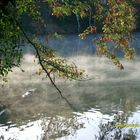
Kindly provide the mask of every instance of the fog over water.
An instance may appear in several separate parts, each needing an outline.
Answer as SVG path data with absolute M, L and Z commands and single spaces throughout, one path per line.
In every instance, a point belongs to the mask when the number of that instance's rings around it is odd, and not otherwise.
M 136 47 L 137 54 L 135 60 L 128 61 L 120 58 L 125 70 L 120 70 L 115 66 L 114 66 L 111 61 L 104 57 L 97 56 L 95 52 L 95 44 L 90 40 L 94 37 L 92 36 L 84 40 L 81 40 L 75 35 L 64 36 L 62 40 L 51 39 L 48 44 L 53 47 L 57 54 L 65 58 L 70 62 L 74 62 L 78 67 L 84 69 L 88 76 L 86 81 L 71 81 L 64 79 L 56 79 L 56 83 L 61 90 L 63 94 L 76 109 L 77 111 L 73 110 L 59 94 L 44 74 L 40 76 L 36 74 L 39 68 L 37 61 L 34 55 L 34 51 L 29 47 L 24 48 L 25 55 L 23 56 L 21 68 L 25 71 L 23 73 L 20 68 L 14 68 L 12 73 L 8 74 L 8 83 L 0 82 L 0 103 L 6 103 L 5 108 L 0 109 L 0 139 L 2 135 L 7 140 L 10 138 L 14 138 L 18 140 L 49 140 L 53 139 L 64 140 L 66 139 L 71 140 L 93 140 L 99 138 L 100 125 L 112 120 L 119 111 L 126 115 L 126 123 L 131 124 L 131 123 L 140 124 L 140 58 L 139 54 L 140 46 L 140 34 L 136 33 L 135 35 L 137 39 L 131 44 Z M 140 139 L 140 131 L 139 126 L 135 128 L 132 128 L 135 132 L 137 129 L 136 139 Z M 131 128 L 122 128 L 122 133 L 128 132 Z M 45 37 L 40 37 L 40 40 L 45 43 Z M 107 136 L 109 139 L 111 134 L 115 132 L 111 132 Z

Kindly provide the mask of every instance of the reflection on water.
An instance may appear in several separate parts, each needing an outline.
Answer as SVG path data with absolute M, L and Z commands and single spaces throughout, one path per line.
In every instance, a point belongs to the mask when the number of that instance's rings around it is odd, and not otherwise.
M 85 50 L 94 51 L 94 47 L 84 41 L 84 43 L 90 47 L 84 50 L 76 51 L 81 55 L 76 55 L 71 58 L 69 54 L 69 61 L 73 61 L 80 67 L 86 70 L 87 73 L 90 80 L 82 81 L 68 81 L 64 79 L 59 79 L 55 81 L 62 91 L 64 96 L 69 100 L 72 105 L 76 108 L 77 112 L 73 111 L 71 107 L 61 97 L 45 77 L 45 75 L 40 76 L 36 75 L 36 71 L 38 71 L 39 67 L 34 56 L 30 54 L 26 54 L 23 59 L 22 66 L 25 72 L 21 72 L 21 69 L 16 68 L 8 75 L 9 80 L 7 84 L 0 81 L 0 139 L 8 140 L 9 138 L 19 140 L 48 140 L 55 139 L 66 140 L 64 139 L 73 140 L 116 139 L 122 139 L 125 137 L 133 137 L 133 139 L 140 139 L 140 127 L 114 128 L 114 124 L 119 123 L 140 124 L 140 88 L 139 84 L 140 80 L 140 60 L 139 56 L 133 61 L 129 61 L 121 60 L 125 67 L 123 71 L 118 70 L 110 61 L 103 57 L 99 58 L 94 55 L 84 55 Z M 115 120 L 115 116 L 119 114 L 121 111 L 124 115 L 121 123 L 119 119 Z M 68 42 L 69 38 L 65 41 L 70 51 L 78 49 L 71 45 L 68 46 Z M 138 50 L 140 42 L 133 42 L 137 47 Z M 56 41 L 52 43 L 58 45 Z M 72 39 L 74 43 L 74 35 Z M 79 40 L 76 39 L 75 42 Z

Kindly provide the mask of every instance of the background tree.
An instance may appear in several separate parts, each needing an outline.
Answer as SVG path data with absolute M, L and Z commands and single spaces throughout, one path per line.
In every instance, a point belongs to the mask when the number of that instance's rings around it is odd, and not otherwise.
M 73 15 L 78 15 L 82 19 L 91 15 L 91 19 L 95 22 L 92 26 L 87 25 L 87 29 L 82 33 L 79 36 L 83 39 L 88 35 L 96 32 L 100 30 L 96 27 L 96 23 L 100 23 L 102 33 L 100 37 L 93 39 L 96 43 L 97 52 L 102 55 L 104 55 L 110 59 L 116 65 L 121 69 L 123 69 L 123 66 L 118 59 L 115 53 L 117 51 L 122 51 L 126 59 L 133 59 L 135 53 L 134 48 L 130 48 L 129 41 L 133 39 L 131 33 L 135 28 L 135 9 L 133 5 L 135 1 L 131 0 L 86 0 L 88 1 L 78 0 L 43 0 L 42 3 L 46 4 L 46 8 L 50 8 L 53 16 L 59 17 L 63 17 Z M 73 64 L 68 65 L 65 60 L 55 55 L 54 51 L 48 46 L 44 46 L 42 43 L 37 40 L 37 34 L 35 39 L 25 31 L 22 21 L 24 15 L 28 15 L 33 21 L 33 22 L 42 23 L 45 29 L 45 24 L 41 17 L 40 6 L 40 1 L 34 0 L 11 0 L 3 1 L 5 0 L 0 0 L 0 47 L 0 74 L 1 78 L 6 77 L 9 71 L 12 71 L 12 68 L 16 66 L 20 67 L 20 61 L 22 57 L 21 40 L 23 39 L 32 45 L 36 52 L 36 56 L 41 67 L 40 74 L 43 70 L 60 93 L 60 91 L 57 87 L 52 79 L 51 74 L 54 73 L 60 76 L 65 77 L 72 79 L 77 79 L 83 77 L 84 71 L 79 69 Z M 108 46 L 108 42 L 114 42 L 113 46 Z M 53 35 L 58 36 L 58 34 L 50 34 Z M 92 15 L 90 14 L 92 10 Z

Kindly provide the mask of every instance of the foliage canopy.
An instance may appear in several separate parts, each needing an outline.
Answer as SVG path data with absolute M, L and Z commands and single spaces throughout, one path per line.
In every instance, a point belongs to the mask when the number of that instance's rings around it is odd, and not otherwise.
M 129 45 L 129 41 L 133 40 L 131 33 L 135 28 L 135 15 L 136 11 L 133 5 L 135 1 L 131 0 L 86 0 L 88 1 L 80 0 L 44 0 L 43 3 L 46 4 L 46 8 L 50 7 L 53 16 L 61 17 L 59 16 L 79 15 L 81 19 L 85 17 L 91 16 L 94 21 L 94 25 L 87 25 L 87 29 L 80 34 L 79 36 L 83 39 L 90 34 L 96 33 L 98 30 L 96 27 L 96 23 L 101 23 L 102 27 L 101 26 L 102 33 L 100 37 L 94 39 L 96 44 L 96 48 L 98 53 L 107 57 L 116 65 L 121 69 L 123 69 L 123 66 L 120 62 L 115 53 L 117 51 L 121 51 L 124 53 L 124 57 L 128 59 L 134 59 L 135 50 Z M 43 22 L 41 18 L 40 7 L 40 1 L 34 0 L 0 0 L 0 53 L 0 76 L 5 77 L 8 73 L 15 66 L 20 66 L 20 61 L 22 57 L 21 43 L 21 39 L 25 39 L 33 46 L 36 51 L 36 55 L 41 66 L 43 71 L 45 71 L 48 76 L 52 82 L 51 73 L 56 73 L 60 76 L 65 77 L 72 79 L 82 78 L 84 72 L 78 69 L 74 64 L 68 65 L 65 60 L 56 56 L 51 48 L 40 43 L 41 42 L 36 41 L 28 36 L 28 33 L 26 33 L 22 24 L 22 19 L 25 14 L 31 17 L 34 22 Z M 113 47 L 108 46 L 108 42 L 113 42 Z M 91 15 L 91 10 L 93 14 Z

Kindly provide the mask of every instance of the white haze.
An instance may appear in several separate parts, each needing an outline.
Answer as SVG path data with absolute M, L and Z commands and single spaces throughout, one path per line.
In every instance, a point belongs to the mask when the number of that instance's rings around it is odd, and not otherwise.
M 84 108 L 86 111 L 82 112 L 80 116 L 84 118 L 80 120 L 85 124 L 86 128 L 81 129 L 77 131 L 77 137 L 71 135 L 67 137 L 61 138 L 62 140 L 67 139 L 82 140 L 86 138 L 88 140 L 92 140 L 96 132 L 99 131 L 99 122 L 104 121 L 112 117 L 109 113 L 113 110 L 117 111 L 123 109 L 127 111 L 132 113 L 128 120 L 129 123 L 135 122 L 136 123 L 140 123 L 139 114 L 140 107 L 139 106 L 139 96 L 140 87 L 139 89 L 140 75 L 140 58 L 138 54 L 134 60 L 128 61 L 120 58 L 120 60 L 124 66 L 124 70 L 120 70 L 115 66 L 113 65 L 111 61 L 104 57 L 98 57 L 95 53 L 95 44 L 91 43 L 92 36 L 85 40 L 80 40 L 75 36 L 67 36 L 63 38 L 65 39 L 59 41 L 52 39 L 49 43 L 55 49 L 57 54 L 60 55 L 68 60 L 68 62 L 73 62 L 80 68 L 85 70 L 88 75 L 87 80 L 79 82 L 80 81 L 70 81 L 63 79 L 56 79 L 56 83 L 63 92 L 63 93 L 79 110 Z M 1 99 L 8 97 L 9 101 L 12 104 L 9 109 L 14 115 L 14 111 L 19 114 L 22 120 L 25 116 L 28 120 L 33 116 L 39 113 L 47 113 L 48 117 L 51 113 L 62 114 L 62 118 L 67 118 L 65 113 L 70 110 L 67 104 L 63 101 L 54 101 L 57 99 L 61 99 L 56 90 L 55 90 L 46 76 L 45 73 L 39 77 L 36 73 L 40 67 L 38 64 L 38 60 L 36 59 L 32 49 L 27 49 L 27 46 L 21 63 L 21 67 L 24 71 L 23 73 L 20 68 L 13 68 L 13 72 L 10 72 L 8 76 L 8 80 L 7 84 L 1 81 L 0 94 L 1 92 Z M 26 126 L 33 124 L 32 126 L 25 128 L 25 124 L 18 127 L 16 126 L 11 128 L 7 131 L 7 126 L 0 127 L 0 135 L 3 134 L 7 140 L 9 137 L 13 138 L 15 137 L 20 140 L 27 140 L 25 139 L 34 140 L 41 140 L 41 136 L 43 133 L 41 125 L 42 120 L 38 120 L 29 122 Z M 29 94 L 24 98 L 22 98 L 23 95 L 32 89 L 36 89 L 34 94 Z M 133 105 L 132 109 L 127 105 L 123 108 L 123 104 L 121 102 L 126 103 L 133 101 Z M 136 46 L 139 53 L 139 48 L 140 40 L 131 43 Z M 98 111 L 95 108 L 99 106 L 100 107 Z M 14 120 L 14 122 L 16 118 L 8 118 Z M 136 34 L 137 37 L 140 34 Z M 23 132 L 21 128 L 24 128 Z M 41 40 L 45 40 L 41 38 Z

